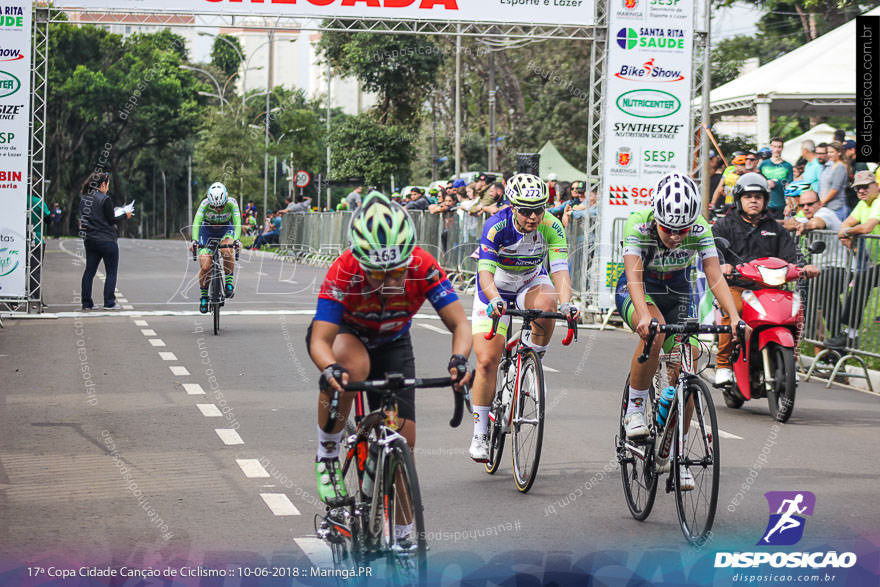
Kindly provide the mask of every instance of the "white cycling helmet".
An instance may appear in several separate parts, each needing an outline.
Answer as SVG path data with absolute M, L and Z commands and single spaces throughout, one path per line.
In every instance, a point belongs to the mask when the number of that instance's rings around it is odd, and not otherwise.
M 228 194 L 225 185 L 219 182 L 214 182 L 209 188 L 206 197 L 210 205 L 214 207 L 220 207 L 225 205 L 228 200 Z
M 661 178 L 655 186 L 653 197 L 654 218 L 659 225 L 671 229 L 684 229 L 692 226 L 700 215 L 702 203 L 695 183 L 691 178 L 680 172 L 673 171 Z

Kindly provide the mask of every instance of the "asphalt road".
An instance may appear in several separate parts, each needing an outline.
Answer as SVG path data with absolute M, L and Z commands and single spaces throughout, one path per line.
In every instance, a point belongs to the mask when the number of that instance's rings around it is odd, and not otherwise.
M 314 536 L 314 515 L 323 509 L 315 498 L 313 467 L 317 370 L 308 358 L 303 339 L 324 270 L 279 262 L 270 255 L 242 252 L 236 296 L 224 309 L 221 336 L 211 335 L 209 317 L 198 314 L 194 272 L 183 242 L 120 240 L 120 313 L 78 313 L 82 255 L 79 240 L 48 241 L 43 275 L 48 318 L 5 320 L 0 335 L 0 541 L 3 556 L 0 583 L 15 582 L 36 567 L 47 567 L 234 568 L 276 565 L 307 567 L 326 564 L 327 550 Z M 555 341 L 545 360 L 549 384 L 544 445 L 538 479 L 528 495 L 519 494 L 513 483 L 507 449 L 501 470 L 492 477 L 466 456 L 472 425 L 451 429 L 452 393 L 444 389 L 419 392 L 417 458 L 434 576 L 441 583 L 500 581 L 515 571 L 531 576 L 531 583 L 576 582 L 589 571 L 600 584 L 619 584 L 637 576 L 649 582 L 733 584 L 734 570 L 711 568 L 716 550 L 753 551 L 768 522 L 767 491 L 812 491 L 818 506 L 797 549 L 857 551 L 876 577 L 880 511 L 876 504 L 880 406 L 877 395 L 807 383 L 800 384 L 794 415 L 787 425 L 774 424 L 761 400 L 730 411 L 715 391 L 721 434 L 722 475 L 718 512 L 711 540 L 701 548 L 687 547 L 679 529 L 672 497 L 660 491 L 654 511 L 646 523 L 635 522 L 626 508 L 613 446 L 620 393 L 636 337 L 621 331 L 580 330 L 580 341 L 566 349 Z M 441 376 L 447 363 L 451 339 L 428 305 L 412 328 L 419 375 Z M 100 281 L 95 279 L 96 301 L 100 302 Z

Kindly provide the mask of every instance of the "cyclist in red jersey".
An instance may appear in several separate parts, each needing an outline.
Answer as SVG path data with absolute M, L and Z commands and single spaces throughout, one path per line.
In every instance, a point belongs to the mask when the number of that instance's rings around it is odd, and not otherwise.
M 351 245 L 330 267 L 320 292 L 315 317 L 307 332 L 306 340 L 312 360 L 321 371 L 318 410 L 318 442 L 316 458 L 316 473 L 319 497 L 330 506 L 338 505 L 347 495 L 338 460 L 339 445 L 354 393 L 342 393 L 338 418 L 330 433 L 322 428 L 328 417 L 329 408 L 328 395 L 349 381 L 382 378 L 388 372 L 401 372 L 406 378 L 415 377 L 415 363 L 409 331 L 413 317 L 427 298 L 453 336 L 452 353 L 448 366 L 452 378 L 464 383 L 472 342 L 470 327 L 462 305 L 442 269 L 433 256 L 415 245 L 416 236 L 413 221 L 402 207 L 379 192 L 371 192 L 353 217 L 349 229 Z M 399 395 L 398 412 L 399 432 L 412 448 L 415 442 L 415 420 L 414 389 L 409 389 Z M 367 393 L 371 409 L 375 409 L 377 397 Z

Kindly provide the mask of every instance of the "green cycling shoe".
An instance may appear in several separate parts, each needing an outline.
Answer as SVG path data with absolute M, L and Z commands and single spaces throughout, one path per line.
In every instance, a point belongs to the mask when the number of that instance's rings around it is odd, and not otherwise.
M 321 500 L 330 507 L 337 507 L 343 504 L 348 496 L 337 457 L 330 459 L 323 459 L 317 460 L 315 465 L 318 494 Z

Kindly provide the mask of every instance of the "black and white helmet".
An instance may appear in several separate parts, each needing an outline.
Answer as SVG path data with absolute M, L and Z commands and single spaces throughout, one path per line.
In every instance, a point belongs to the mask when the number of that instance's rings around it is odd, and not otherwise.
M 220 182 L 214 182 L 209 188 L 206 197 L 210 205 L 218 208 L 225 205 L 228 200 L 228 194 L 225 185 Z
M 695 183 L 691 178 L 680 172 L 673 171 L 661 178 L 656 185 L 653 195 L 654 220 L 663 227 L 676 230 L 691 227 L 696 221 L 701 212 L 702 202 Z

